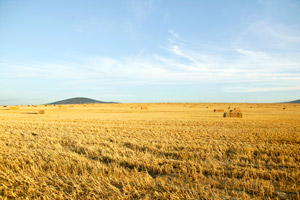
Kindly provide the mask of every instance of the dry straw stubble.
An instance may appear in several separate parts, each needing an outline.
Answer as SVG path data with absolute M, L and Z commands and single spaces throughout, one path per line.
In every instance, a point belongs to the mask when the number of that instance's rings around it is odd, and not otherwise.
M 300 153 L 300 108 L 297 107 L 295 112 L 282 111 L 282 105 L 273 105 L 268 108 L 255 106 L 251 109 L 245 104 L 238 105 L 248 116 L 242 120 L 225 120 L 207 111 L 206 104 L 197 104 L 197 110 L 175 104 L 157 104 L 139 105 L 151 107 L 151 112 L 142 112 L 138 109 L 132 110 L 125 104 L 120 106 L 104 105 L 75 106 L 66 112 L 51 107 L 44 110 L 51 110 L 51 114 L 41 118 L 34 115 L 25 115 L 18 112 L 9 112 L 4 109 L 0 111 L 0 199 L 39 199 L 43 197 L 47 199 L 281 199 L 299 199 Z M 229 106 L 225 104 L 211 104 L 216 108 L 225 108 Z
M 214 112 L 224 112 L 224 109 L 214 109 Z
M 10 105 L 9 110 L 18 110 L 21 109 L 17 106 L 11 106 Z
M 148 107 L 146 106 L 141 106 L 140 109 L 143 110 L 148 110 Z
M 45 114 L 45 110 L 38 110 L 38 114 Z

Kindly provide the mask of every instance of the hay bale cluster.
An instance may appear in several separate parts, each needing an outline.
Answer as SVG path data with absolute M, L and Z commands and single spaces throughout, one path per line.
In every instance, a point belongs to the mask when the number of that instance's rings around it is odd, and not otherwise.
M 242 118 L 243 115 L 240 108 L 234 108 L 233 110 L 229 110 L 229 112 L 224 112 L 223 117 L 230 118 Z

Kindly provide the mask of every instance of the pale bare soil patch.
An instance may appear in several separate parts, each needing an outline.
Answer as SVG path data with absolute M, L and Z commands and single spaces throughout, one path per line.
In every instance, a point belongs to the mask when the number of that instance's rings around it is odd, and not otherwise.
M 0 199 L 150 199 L 300 199 L 300 105 L 291 104 L 127 104 L 94 105 L 32 106 L 23 106 L 17 108 L 0 107 Z M 223 118 L 223 112 L 214 112 L 214 109 L 222 109 L 226 111 L 229 107 L 236 107 L 241 109 L 244 118 Z M 44 114 L 38 114 L 40 110 L 45 110 Z

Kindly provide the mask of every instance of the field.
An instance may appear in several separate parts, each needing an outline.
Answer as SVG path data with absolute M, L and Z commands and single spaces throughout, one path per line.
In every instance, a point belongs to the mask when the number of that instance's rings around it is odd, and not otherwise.
M 294 104 L 186 104 L 156 104 L 109 104 L 46 106 L 19 106 L 18 108 L 0 107 L 0 199 L 226 199 L 230 200 L 241 199 L 300 199 L 300 105 Z M 240 108 L 243 114 L 243 118 L 223 118 L 223 112 L 214 112 L 214 108 L 227 110 L 229 106 Z M 44 114 L 38 110 L 45 110 Z

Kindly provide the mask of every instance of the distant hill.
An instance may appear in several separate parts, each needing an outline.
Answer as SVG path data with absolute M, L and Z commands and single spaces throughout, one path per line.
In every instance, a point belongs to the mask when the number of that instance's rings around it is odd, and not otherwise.
M 296 100 L 287 102 L 284 103 L 300 103 L 300 99 Z
M 100 101 L 88 98 L 80 97 L 75 97 L 77 98 L 72 98 L 59 101 L 51 103 L 48 104 L 90 104 L 103 103 L 101 104 L 106 103 L 117 103 L 115 102 L 108 102 Z

